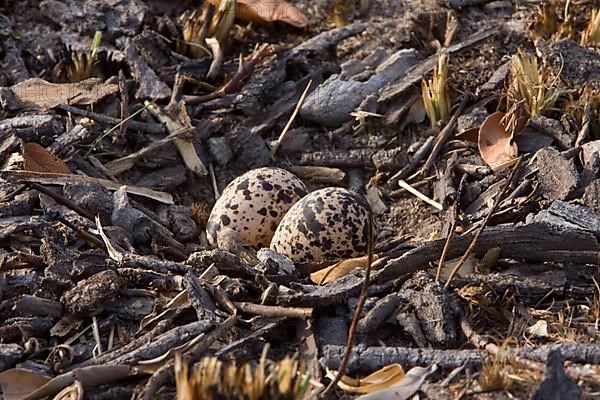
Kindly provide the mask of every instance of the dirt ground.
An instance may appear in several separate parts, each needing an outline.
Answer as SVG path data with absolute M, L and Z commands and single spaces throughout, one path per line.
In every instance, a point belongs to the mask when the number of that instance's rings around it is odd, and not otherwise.
M 598 268 L 600 242 L 600 1 L 372 0 L 215 1 L 153 0 L 0 0 L 0 392 L 5 399 L 238 399 L 356 398 L 383 399 L 561 399 L 598 398 L 600 391 L 600 290 Z M 264 167 L 280 167 L 298 178 L 272 170 L 252 171 Z M 281 12 L 270 20 L 267 12 L 279 4 Z M 356 382 L 378 370 L 380 375 Z M 235 12 L 221 12 L 227 3 Z

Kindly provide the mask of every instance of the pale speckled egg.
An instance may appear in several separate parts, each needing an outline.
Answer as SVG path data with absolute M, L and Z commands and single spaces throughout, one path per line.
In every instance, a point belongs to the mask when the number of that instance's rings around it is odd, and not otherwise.
M 335 259 L 344 259 L 367 254 L 369 221 L 371 213 L 370 207 L 364 198 L 358 194 L 344 188 L 334 187 L 328 187 L 310 193 L 292 206 L 280 223 L 272 239 L 270 248 L 275 251 L 288 257 L 295 262 L 316 262 Z
M 290 207 L 307 193 L 304 183 L 296 176 L 287 170 L 271 167 L 264 167 L 249 171 L 234 179 L 224 190 L 211 211 L 206 227 L 208 241 L 213 246 L 217 246 L 217 238 L 219 231 L 228 228 L 234 231 L 242 241 L 251 246 L 260 247 L 267 247 L 279 223 Z

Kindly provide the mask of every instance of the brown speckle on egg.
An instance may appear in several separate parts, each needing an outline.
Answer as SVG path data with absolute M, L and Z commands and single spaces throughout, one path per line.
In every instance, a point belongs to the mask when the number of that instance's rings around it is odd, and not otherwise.
M 218 246 L 218 232 L 225 227 L 236 232 L 241 240 L 248 245 L 256 247 L 264 247 L 268 246 L 277 226 L 285 214 L 293 204 L 306 194 L 306 187 L 300 179 L 290 172 L 279 168 L 265 167 L 249 171 L 234 179 L 224 190 L 222 194 L 213 207 L 206 226 L 208 242 L 213 246 Z
M 369 206 L 365 199 L 358 194 L 344 188 L 330 187 L 312 192 L 293 205 L 280 223 L 273 237 L 270 248 L 286 256 L 295 262 L 319 262 L 324 260 L 350 258 L 366 254 L 368 242 L 368 228 L 371 211 Z

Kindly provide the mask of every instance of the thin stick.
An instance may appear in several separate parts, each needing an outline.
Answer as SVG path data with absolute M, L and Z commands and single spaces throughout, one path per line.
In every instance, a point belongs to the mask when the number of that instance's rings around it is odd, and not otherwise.
M 117 125 L 117 129 L 126 124 L 127 128 L 133 130 L 139 130 L 144 132 L 158 134 L 167 133 L 166 127 L 162 124 L 152 123 L 148 123 L 130 120 L 130 116 L 122 120 L 122 119 L 110 117 L 102 114 L 91 112 L 68 105 L 59 105 L 57 108 L 70 113 L 89 118 L 98 122 L 111 125 Z
M 457 205 L 455 204 L 453 208 L 452 219 L 450 230 L 443 247 L 437 267 L 435 281 L 439 283 L 442 269 L 444 264 L 448 249 L 455 232 L 457 221 Z
M 215 201 L 219 199 L 220 195 L 220 192 L 219 192 L 215 174 L 214 170 L 213 165 L 212 163 L 209 163 L 208 167 L 212 185 L 214 193 Z
M 374 244 L 374 219 L 371 214 L 369 221 L 368 244 L 368 261 L 363 284 L 357 305 L 350 327 L 345 351 L 336 375 L 335 377 L 323 391 L 319 393 L 319 398 L 324 398 L 338 383 L 343 375 L 351 355 L 355 334 L 360 316 L 367 298 L 372 262 L 373 264 Z
M 303 319 L 312 317 L 313 313 L 313 308 L 297 307 L 291 307 L 273 306 L 257 304 L 246 302 L 232 302 L 240 312 L 271 317 L 284 317 L 299 318 Z
M 195 105 L 219 98 L 226 94 L 234 91 L 245 77 L 251 73 L 254 67 L 259 61 L 273 53 L 272 48 L 267 44 L 263 44 L 254 54 L 250 56 L 249 60 L 244 62 L 240 58 L 240 67 L 234 76 L 226 83 L 214 92 L 203 96 L 184 96 L 183 99 L 187 105 Z
M 458 117 L 461 116 L 465 108 L 471 97 L 468 92 L 464 94 L 461 102 L 449 121 L 443 129 L 439 133 L 436 138 L 436 141 L 430 154 L 421 170 L 421 175 L 426 175 L 433 165 L 439 153 L 450 136 L 453 132 L 457 122 Z
M 312 83 L 312 78 L 308 83 L 306 87 L 298 101 L 294 110 L 289 120 L 276 141 L 273 145 L 271 151 L 272 156 L 274 156 L 286 137 L 289 130 L 298 113 L 304 102 L 309 89 Z
M 591 117 L 590 119 L 591 111 L 591 106 L 589 102 L 586 102 L 582 119 L 582 125 L 575 142 L 575 147 L 579 147 L 589 134 Z
M 421 147 L 417 150 L 410 161 L 399 171 L 391 177 L 389 179 L 387 183 L 391 187 L 395 186 L 399 179 L 406 179 L 415 169 L 419 163 L 425 156 L 426 154 L 430 152 L 435 140 L 436 135 L 433 135 L 428 137 Z
M 99 330 L 98 324 L 96 316 L 92 316 L 92 330 L 94 338 L 96 342 L 96 348 L 97 352 L 96 355 L 98 356 L 102 354 L 103 353 L 101 340 Z
M 451 226 L 448 235 L 438 262 L 438 266 L 436 272 L 436 282 L 439 282 L 441 273 L 449 247 L 451 241 L 454 236 L 456 228 L 458 217 L 458 210 L 460 205 L 461 189 L 465 185 L 466 181 L 467 174 L 463 174 L 460 181 L 456 195 L 456 200 L 454 204 L 453 209 L 451 216 L 452 220 Z
M 58 203 L 72 210 L 81 216 L 93 222 L 94 220 L 94 216 L 69 199 L 51 190 L 40 184 L 33 182 L 26 183 L 32 188 L 50 197 Z
M 403 180 L 399 180 L 398 183 L 399 186 L 417 197 L 425 202 L 430 205 L 441 211 L 443 208 L 442 204 L 441 204 L 426 196 Z
M 444 288 L 448 288 L 449 285 L 454 277 L 463 265 L 474 248 L 480 236 L 484 230 L 492 216 L 494 214 L 506 192 L 510 186 L 517 170 L 520 165 L 522 158 L 518 158 L 516 163 L 511 172 L 507 180 L 505 185 L 497 196 L 493 205 L 490 211 L 487 215 L 459 262 L 452 271 L 444 287 Z

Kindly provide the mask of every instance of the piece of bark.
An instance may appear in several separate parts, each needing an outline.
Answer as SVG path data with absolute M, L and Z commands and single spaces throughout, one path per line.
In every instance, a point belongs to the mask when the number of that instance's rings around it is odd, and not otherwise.
M 320 347 L 327 345 L 331 345 L 344 346 L 347 342 L 349 322 L 346 316 L 329 316 L 317 315 L 315 318 L 315 333 Z
M 23 357 L 25 351 L 23 347 L 17 344 L 13 343 L 7 344 L 0 344 L 0 372 L 8 369 L 13 367 L 17 361 Z
M 197 277 L 192 272 L 188 272 L 185 277 L 184 284 L 186 288 L 190 302 L 196 313 L 198 320 L 207 320 L 216 322 L 218 318 L 215 313 L 216 307 L 209 294 L 201 285 Z
M 56 23 L 62 26 L 65 31 L 78 32 L 91 37 L 99 29 L 109 40 L 124 36 L 133 36 L 140 31 L 148 10 L 148 6 L 140 0 L 110 0 L 106 1 L 92 0 L 85 4 L 83 11 L 80 2 L 76 0 L 69 0 L 65 2 L 46 0 L 39 3 L 40 10 L 44 10 L 45 16 L 52 19 Z
M 64 128 L 60 118 L 54 115 L 38 114 L 33 114 L 3 119 L 0 123 L 0 132 L 19 138 L 27 142 L 39 142 L 43 136 L 52 137 L 61 133 Z M 0 139 L 4 139 L 1 135 Z
M 79 281 L 75 287 L 65 292 L 61 298 L 61 301 L 69 312 L 75 315 L 84 316 L 99 315 L 104 309 L 104 305 L 114 300 L 119 294 L 119 290 L 122 286 L 122 280 L 113 270 L 106 270 L 83 280 Z
M 44 316 L 53 317 L 61 317 L 63 313 L 63 307 L 61 303 L 51 300 L 29 295 L 24 295 L 19 298 L 14 307 L 14 311 L 22 315 Z
M 140 54 L 133 41 L 129 41 L 125 48 L 126 60 L 139 87 L 135 95 L 136 99 L 162 100 L 161 99 L 169 99 L 171 95 L 171 89 L 162 81 L 159 78 Z
M 540 114 L 536 114 L 529 119 L 528 126 L 553 138 L 559 147 L 563 150 L 570 149 L 573 145 L 575 137 L 569 135 L 562 125 L 560 121 L 546 117 Z
M 338 279 L 326 285 L 319 286 L 313 291 L 309 293 L 280 295 L 278 298 L 278 303 L 288 306 L 297 306 L 318 308 L 322 308 L 341 303 L 351 297 L 357 296 L 364 279 L 353 275 L 349 275 Z
M 420 81 L 422 77 L 433 69 L 438 60 L 438 54 L 431 56 L 413 67 L 397 82 L 388 84 L 381 92 L 378 100 L 380 103 L 389 101 L 402 95 L 414 84 Z M 463 41 L 447 47 L 441 50 L 452 54 L 472 46 L 498 33 L 499 29 L 494 27 L 475 33 Z
M 63 285 L 70 284 L 71 278 L 71 273 L 72 259 L 78 254 L 73 249 L 65 246 L 62 236 L 56 229 L 49 227 L 44 232 L 40 249 L 40 254 L 46 267 L 44 271 L 45 277 L 53 280 L 57 284 Z
M 80 124 L 74 126 L 60 135 L 54 141 L 48 148 L 51 153 L 59 157 L 64 158 L 69 152 L 73 151 L 76 145 L 81 144 L 86 144 L 92 141 L 95 137 L 95 133 L 89 130 Z
M 134 182 L 138 186 L 150 188 L 154 190 L 165 191 L 171 190 L 186 182 L 187 177 L 186 173 L 186 169 L 183 165 L 179 164 L 178 165 L 155 169 L 148 173 L 140 175 L 142 176 Z
M 146 316 L 152 313 L 155 303 L 154 299 L 144 296 L 137 296 L 127 297 L 123 296 L 127 293 L 124 289 L 120 291 L 121 296 L 115 301 L 106 303 L 103 307 L 104 310 L 107 314 L 124 321 L 128 320 L 137 322 Z
M 412 305 L 416 316 L 420 324 L 421 329 L 426 339 L 433 347 L 442 348 L 451 348 L 456 346 L 459 337 L 456 320 L 456 301 L 439 283 L 434 281 L 427 273 L 420 272 L 404 283 L 400 292 L 404 301 Z
M 553 350 L 548 353 L 547 367 L 547 371 L 538 388 L 532 397 L 532 400 L 545 400 L 580 399 L 582 395 L 582 391 L 575 380 L 566 374 L 563 362 L 563 358 L 559 350 Z
M 346 175 L 341 169 L 321 166 L 312 166 L 308 165 L 306 166 L 290 166 L 288 169 L 303 180 L 308 180 L 324 184 L 343 185 Z
M 122 258 L 117 267 L 139 268 L 164 274 L 168 273 L 169 271 L 180 274 L 189 271 L 189 266 L 184 264 L 165 260 L 161 260 L 153 256 L 143 256 L 131 253 L 122 253 Z M 114 266 L 117 266 L 116 262 Z
M 51 220 L 48 216 L 18 216 L 14 217 L 0 218 L 0 241 L 8 239 L 11 235 L 15 235 L 24 231 L 33 230 L 31 231 L 38 232 L 48 226 Z
M 549 200 L 567 200 L 577 187 L 579 180 L 579 175 L 576 169 L 573 159 L 566 159 L 555 149 L 546 147 L 540 150 L 536 154 L 536 160 L 535 164 L 538 170 L 538 175 L 539 189 L 543 197 Z
M 108 364 L 112 360 L 119 358 L 142 347 L 146 346 L 172 328 L 172 321 L 168 321 L 159 321 L 157 325 L 149 331 L 133 339 L 127 343 L 119 347 L 117 347 L 98 356 L 90 358 L 78 364 L 75 364 L 69 367 L 70 370 L 87 366 L 94 365 Z
M 4 54 L 2 63 L 0 64 L 2 68 L 7 74 L 10 81 L 8 84 L 14 84 L 30 78 L 30 73 L 21 55 L 21 50 L 15 40 L 11 35 L 6 35 L 3 39 Z M 11 25 L 10 30 L 15 29 Z
M 319 151 L 301 154 L 300 164 L 305 165 L 315 165 L 329 167 L 345 168 L 358 167 L 392 169 L 404 164 L 406 160 L 406 156 L 404 152 L 401 148 L 397 148 L 388 150 L 380 150 L 368 148 L 362 148 L 360 149 L 354 149 L 343 151 Z
M 558 200 L 553 202 L 551 206 L 546 210 L 542 210 L 534 217 L 533 221 L 541 223 L 554 224 L 564 229 L 579 230 L 585 231 L 593 234 L 600 239 L 600 215 L 592 209 L 582 205 L 564 202 Z
M 464 7 L 480 5 L 492 2 L 494 0 L 437 0 L 438 4 L 439 4 L 446 7 L 457 8 L 462 8 Z
M 91 182 L 87 183 L 68 183 L 64 185 L 63 192 L 64 197 L 72 201 L 92 215 L 98 215 L 103 224 L 109 224 L 113 208 L 112 201 L 112 195 L 109 190 L 100 184 Z
M 245 170 L 271 165 L 271 153 L 264 140 L 258 135 L 253 133 L 246 127 L 242 125 L 237 125 L 226 132 L 226 136 L 230 145 L 234 155 L 233 159 L 229 162 L 228 167 L 234 168 L 239 167 Z
M 403 310 L 399 311 L 396 315 L 396 319 L 401 328 L 405 331 L 420 348 L 426 348 L 430 345 L 427 339 L 426 339 L 421 326 L 420 322 L 412 308 L 409 310 Z
M 208 146 L 210 154 L 215 161 L 220 165 L 225 165 L 232 159 L 233 155 L 232 151 L 228 143 L 227 138 L 221 136 L 216 137 L 212 137 L 208 139 Z
M 29 190 L 15 196 L 13 200 L 0 202 L 0 218 L 20 216 L 32 215 L 34 206 L 39 202 L 39 194 L 33 190 Z
M 600 213 L 600 179 L 595 179 L 586 187 L 585 192 L 581 200 L 583 204 Z
M 350 113 L 354 111 L 368 95 L 377 93 L 381 88 L 403 76 L 417 61 L 415 49 L 402 49 L 394 54 L 379 67 L 375 74 L 365 81 L 349 80 L 342 80 L 338 74 L 330 77 L 307 97 L 300 111 L 300 116 L 304 119 L 318 124 L 335 127 L 351 119 Z
M 391 364 L 399 363 L 405 370 L 417 366 L 437 364 L 442 370 L 450 370 L 462 366 L 469 368 L 476 368 L 483 362 L 486 352 L 478 350 L 448 350 L 411 348 L 403 347 L 369 347 L 365 348 L 355 347 L 351 352 L 350 360 L 346 368 L 346 373 L 373 372 Z M 321 365 L 330 369 L 338 369 L 346 347 L 341 346 L 325 345 L 322 350 Z
M 151 342 L 134 349 L 130 352 L 120 356 L 107 362 L 110 365 L 115 365 L 136 363 L 142 360 L 151 359 L 158 357 L 170 350 L 183 344 L 214 327 L 215 323 L 208 321 L 196 321 L 188 324 L 176 327 L 154 338 Z
M 367 24 L 363 22 L 357 22 L 346 26 L 325 31 L 309 39 L 304 41 L 300 44 L 292 49 L 286 56 L 289 58 L 308 55 L 312 53 L 317 54 L 325 52 L 336 45 L 343 40 L 349 37 L 359 34 L 367 28 Z
M 24 341 L 31 337 L 45 337 L 54 324 L 55 318 L 47 317 L 17 317 L 4 320 L 0 328 L 0 335 L 6 342 Z
M 514 292 L 520 304 L 532 307 L 537 307 L 542 298 L 549 302 L 556 300 L 583 298 L 587 297 L 593 283 L 593 278 L 596 272 L 593 266 L 573 266 L 569 265 L 559 269 L 543 264 L 520 264 L 502 271 L 489 274 L 477 273 L 455 278 L 451 283 L 451 287 L 460 288 L 468 285 L 487 286 L 493 289 L 495 293 Z
M 120 276 L 125 282 L 127 287 L 136 288 L 134 287 L 163 292 L 178 291 L 182 290 L 181 286 L 173 276 L 145 270 L 137 268 L 119 268 L 117 271 Z
M 515 141 L 518 147 L 520 153 L 534 153 L 543 148 L 551 145 L 553 141 L 552 137 L 545 134 L 528 126 L 527 126 L 515 136 Z
M 502 249 L 501 257 L 507 257 L 537 262 L 553 261 L 552 262 L 597 263 L 597 252 L 600 248 L 596 237 L 591 233 L 579 230 L 574 230 L 564 227 L 533 222 L 529 224 L 519 226 L 507 225 L 496 226 L 485 229 L 479 238 L 474 248 L 475 254 L 483 255 L 490 248 L 498 247 Z M 446 239 L 439 239 L 426 243 L 395 258 L 382 259 L 375 262 L 381 270 L 375 273 L 373 279 L 375 283 L 380 284 L 398 278 L 404 274 L 427 268 L 429 262 L 437 261 L 444 245 Z M 447 259 L 455 258 L 462 255 L 473 238 L 474 233 L 460 236 L 455 236 L 447 254 Z M 532 252 L 533 247 L 536 251 Z
M 552 351 L 559 351 L 562 355 L 564 359 L 574 363 L 585 364 L 600 364 L 600 345 L 596 344 L 576 343 L 561 343 L 557 344 L 545 344 L 533 347 L 524 347 L 520 349 L 517 354 L 520 357 L 542 362 L 547 362 Z
M 381 328 L 385 321 L 392 316 L 397 307 L 406 299 L 397 293 L 392 293 L 378 300 L 374 305 L 359 322 L 357 328 L 357 333 L 363 336 L 365 336 L 372 332 L 374 332 Z

